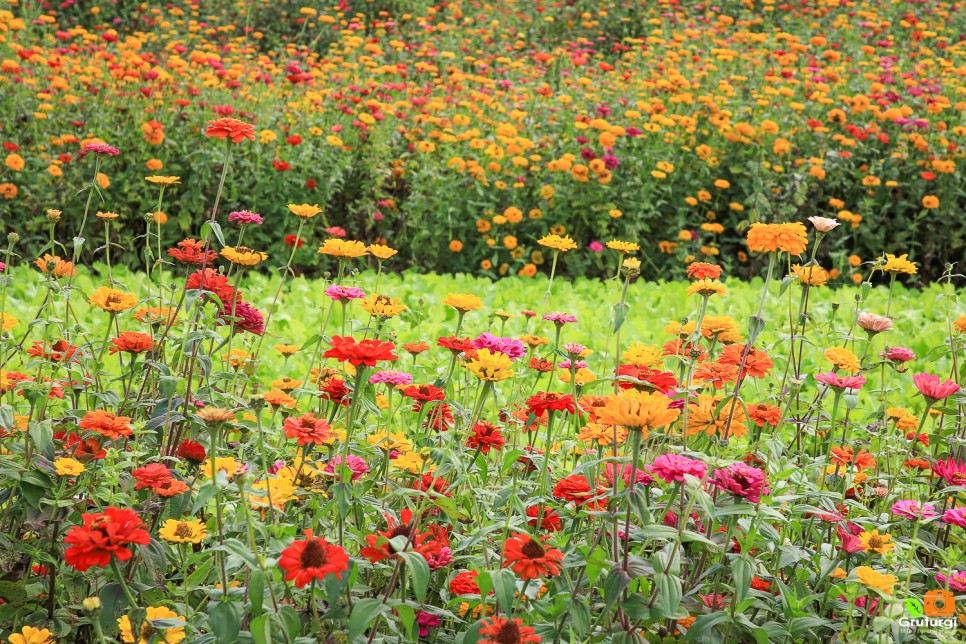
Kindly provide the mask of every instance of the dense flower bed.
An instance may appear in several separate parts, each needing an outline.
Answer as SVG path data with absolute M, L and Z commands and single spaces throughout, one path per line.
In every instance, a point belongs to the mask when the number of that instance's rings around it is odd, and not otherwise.
M 452 292 L 384 273 L 399 257 L 394 247 L 331 236 L 313 248 L 329 276 L 310 283 L 291 276 L 302 235 L 323 215 L 317 205 L 290 203 L 285 220 L 296 240 L 287 256 L 275 257 L 249 241 L 261 215 L 223 209 L 223 192 L 235 181 L 232 153 L 257 137 L 252 124 L 224 116 L 205 125 L 208 145 L 222 151 L 220 186 L 198 235 L 166 246 L 160 222 L 145 232 L 145 272 L 83 266 L 86 226 L 98 223 L 109 241 L 115 216 L 91 208 L 96 182 L 89 184 L 77 239 L 63 243 L 64 213 L 51 209 L 45 215 L 48 243 L 32 245 L 11 232 L 0 259 L 0 628 L 12 644 L 70 641 L 178 642 L 443 641 L 488 643 L 686 641 L 957 641 L 961 621 L 955 602 L 965 591 L 966 467 L 961 383 L 966 327 L 952 272 L 917 296 L 896 283 L 919 269 L 906 255 L 886 254 L 869 268 L 886 283 L 829 293 L 830 272 L 813 258 L 845 230 L 835 218 L 751 225 L 743 251 L 762 261 L 764 282 L 734 285 L 718 263 L 690 262 L 686 282 L 653 284 L 641 279 L 641 246 L 629 240 L 607 242 L 608 279 L 571 285 L 554 278 L 580 251 L 572 237 L 550 233 L 527 242 L 546 252 L 551 275 L 526 291 L 517 277 L 487 288 L 465 277 Z M 98 173 L 125 156 L 112 145 L 90 142 L 84 149 Z M 172 176 L 151 175 L 160 209 L 171 192 L 194 189 Z M 358 269 L 368 257 L 379 267 L 361 276 Z M 279 268 L 270 282 L 256 269 Z
M 741 245 L 749 221 L 789 221 L 817 214 L 842 220 L 846 227 L 821 251 L 823 264 L 857 283 L 869 275 L 869 263 L 890 249 L 911 253 L 927 278 L 937 279 L 963 248 L 961 169 L 964 111 L 962 8 L 957 3 L 921 2 L 698 3 L 478 2 L 346 3 L 323 7 L 257 0 L 213 3 L 22 3 L 0 13 L 0 141 L 5 147 L 0 174 L 1 225 L 37 240 L 44 239 L 43 210 L 77 208 L 75 193 L 91 177 L 83 146 L 103 138 L 124 149 L 125 157 L 97 173 L 100 209 L 118 212 L 114 261 L 137 265 L 140 260 L 124 250 L 145 244 L 142 216 L 158 209 L 152 193 L 141 188 L 140 177 L 161 172 L 182 177 L 189 188 L 171 193 L 164 209 L 166 244 L 198 232 L 219 176 L 222 151 L 203 145 L 203 126 L 210 118 L 233 115 L 255 123 L 256 141 L 235 153 L 236 174 L 224 197 L 229 210 L 249 209 L 275 220 L 290 203 L 317 203 L 326 210 L 305 233 L 314 243 L 333 233 L 401 248 L 398 266 L 496 276 L 550 273 L 549 255 L 534 242 L 548 230 L 573 237 L 580 249 L 564 268 L 571 275 L 602 276 L 608 269 L 603 245 L 612 238 L 634 239 L 646 249 L 645 276 L 679 276 L 692 259 L 710 259 L 745 277 L 760 273 Z M 286 254 L 293 234 L 272 226 L 251 231 L 251 240 L 274 255 Z M 316 272 L 324 266 L 310 252 L 296 257 L 297 269 Z

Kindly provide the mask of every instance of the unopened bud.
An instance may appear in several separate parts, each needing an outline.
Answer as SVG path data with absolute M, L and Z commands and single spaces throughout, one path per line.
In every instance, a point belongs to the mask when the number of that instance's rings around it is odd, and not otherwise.
M 62 212 L 60 210 L 52 209 L 47 209 L 46 214 L 47 218 L 50 223 L 55 223 L 59 221 L 61 217 Z
M 91 613 L 95 612 L 101 608 L 101 602 L 99 598 L 95 596 L 87 598 L 83 600 L 82 605 L 85 611 Z
M 11 244 L 16 244 L 20 239 L 20 237 L 18 233 L 14 232 L 10 232 L 7 237 L 8 242 Z

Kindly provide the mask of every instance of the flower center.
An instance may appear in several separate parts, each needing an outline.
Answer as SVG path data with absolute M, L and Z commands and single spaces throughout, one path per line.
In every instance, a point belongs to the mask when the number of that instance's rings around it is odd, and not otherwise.
M 542 557 L 546 554 L 544 549 L 535 539 L 530 539 L 521 549 L 522 554 L 529 559 L 537 559 Z
M 146 620 L 142 622 L 140 629 L 140 639 L 144 641 L 150 641 L 156 631 L 149 621 Z
M 873 550 L 881 548 L 884 544 L 883 540 L 877 535 L 875 535 L 869 538 L 869 549 Z
M 323 566 L 327 563 L 327 558 L 324 546 L 316 538 L 308 541 L 301 554 L 300 562 L 304 568 L 319 568 Z
M 493 637 L 493 641 L 499 644 L 518 644 L 521 640 L 521 635 L 519 627 L 514 621 L 508 620 L 502 625 L 497 633 Z
M 179 521 L 176 527 L 174 532 L 175 536 L 182 538 L 189 538 L 193 536 L 193 530 L 190 524 L 186 522 Z

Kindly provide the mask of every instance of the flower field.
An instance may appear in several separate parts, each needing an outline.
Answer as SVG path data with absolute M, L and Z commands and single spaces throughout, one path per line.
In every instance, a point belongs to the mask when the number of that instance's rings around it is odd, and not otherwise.
M 257 2 L 153 5 L 118 2 L 14 5 L 0 14 L 0 129 L 5 147 L 0 247 L 0 638 L 12 644 L 407 642 L 514 644 L 545 642 L 960 642 L 966 634 L 966 394 L 966 305 L 960 299 L 963 195 L 957 173 L 964 73 L 959 5 L 936 3 L 683 4 L 495 3 L 366 3 L 365 10 Z
M 397 266 L 490 276 L 550 274 L 549 256 L 534 241 L 548 231 L 570 235 L 581 247 L 565 268 L 567 275 L 605 276 L 604 242 L 612 238 L 641 238 L 647 251 L 646 278 L 678 276 L 694 258 L 726 265 L 732 275 L 758 275 L 742 243 L 748 222 L 801 220 L 817 213 L 847 225 L 818 258 L 844 281 L 867 278 L 869 262 L 888 250 L 911 253 L 926 280 L 939 278 L 966 242 L 962 225 L 924 235 L 938 221 L 958 221 L 966 204 L 961 182 L 966 92 L 961 2 L 732 2 L 719 6 L 682 2 L 501 2 L 341 2 L 333 6 L 278 1 L 141 3 L 106 1 L 53 4 L 21 2 L 0 13 L 0 196 L 2 224 L 44 243 L 43 211 L 63 207 L 92 176 L 83 146 L 104 139 L 125 152 L 123 157 L 97 171 L 108 209 L 124 215 L 114 226 L 113 260 L 133 267 L 144 263 L 125 249 L 145 243 L 142 216 L 158 209 L 154 193 L 143 189 L 144 174 L 181 176 L 185 184 L 163 203 L 166 242 L 197 234 L 219 176 L 224 150 L 203 144 L 206 121 L 228 115 L 256 124 L 256 141 L 234 151 L 235 174 L 224 195 L 226 207 L 280 217 L 287 203 L 319 203 L 326 211 L 310 232 L 313 245 L 334 234 L 400 249 Z M 250 241 L 276 257 L 286 254 L 294 231 L 266 227 L 251 231 Z M 315 274 L 324 267 L 314 252 L 296 256 L 297 269 Z M 80 228 L 65 222 L 71 238 Z

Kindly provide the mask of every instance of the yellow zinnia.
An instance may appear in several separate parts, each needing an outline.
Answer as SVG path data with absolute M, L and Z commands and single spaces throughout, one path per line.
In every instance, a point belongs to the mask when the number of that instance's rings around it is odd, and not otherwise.
M 548 234 L 538 240 L 538 244 L 560 252 L 564 252 L 575 249 L 578 247 L 575 241 L 568 236 L 562 236 L 554 234 Z
M 187 543 L 198 544 L 207 537 L 207 529 L 205 524 L 198 518 L 192 518 L 190 519 L 167 519 L 159 531 L 159 536 L 163 539 L 171 543 Z
M 307 204 L 288 204 L 289 210 L 298 217 L 305 219 L 310 219 L 323 211 L 317 204 L 312 205 L 305 203 Z
M 138 300 L 135 295 L 107 287 L 103 286 L 97 289 L 89 298 L 89 303 L 103 310 L 110 312 L 115 313 L 130 309 L 136 306 Z
M 254 250 L 244 246 L 239 246 L 235 247 L 227 246 L 221 250 L 221 256 L 233 264 L 248 267 L 256 266 L 269 257 L 266 253 Z
M 365 298 L 358 301 L 360 306 L 371 315 L 376 317 L 391 318 L 406 310 L 407 306 L 400 303 L 400 298 L 391 298 L 385 295 L 371 294 Z
M 162 641 L 168 644 L 176 644 L 185 638 L 184 627 L 161 629 L 160 635 L 150 622 L 155 620 L 168 619 L 186 620 L 183 616 L 166 607 L 147 607 L 145 619 L 141 624 L 137 639 L 134 635 L 130 618 L 126 615 L 117 620 L 122 640 L 127 643 L 148 644 L 154 641 Z
M 330 238 L 325 240 L 322 246 L 318 249 L 318 253 L 335 257 L 341 261 L 362 257 L 368 253 L 366 245 L 363 242 L 351 240 L 344 240 L 336 238 Z
M 378 259 L 381 260 L 386 260 L 398 253 L 398 251 L 388 246 L 381 244 L 372 244 L 367 247 L 368 252 Z
M 145 180 L 155 185 L 168 186 L 174 185 L 180 183 L 180 176 L 160 176 L 154 175 L 152 176 L 145 177 Z
M 442 300 L 442 304 L 450 306 L 457 310 L 465 313 L 471 310 L 483 309 L 483 303 L 481 298 L 475 295 L 467 294 L 456 294 L 450 293 L 447 297 Z
M 616 396 L 610 396 L 604 406 L 597 410 L 597 420 L 599 424 L 614 425 L 621 425 L 628 429 L 634 429 L 644 431 L 669 425 L 679 417 L 680 413 L 678 409 L 668 408 L 669 398 L 662 394 L 655 392 L 647 392 L 630 389 Z
M 854 570 L 855 575 L 861 583 L 870 588 L 878 589 L 885 594 L 892 595 L 894 584 L 899 580 L 893 575 L 879 573 L 868 566 L 860 566 Z
M 465 363 L 466 368 L 468 369 L 481 380 L 489 382 L 495 382 L 504 380 L 513 376 L 514 372 L 510 368 L 512 365 L 512 359 L 504 353 L 496 352 L 494 353 L 489 350 L 484 348 L 477 351 L 476 358 Z

